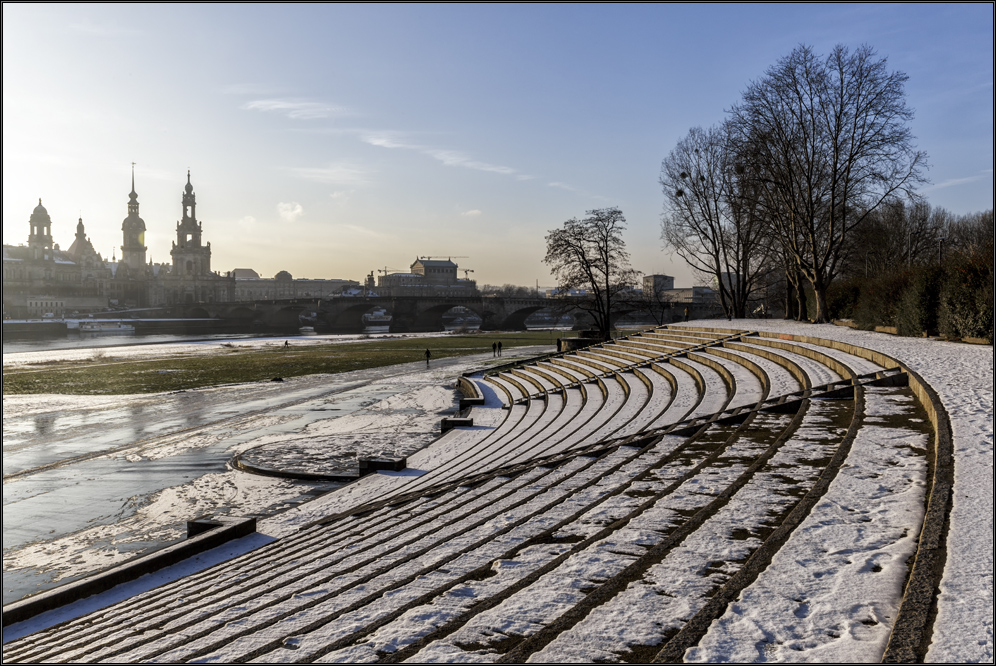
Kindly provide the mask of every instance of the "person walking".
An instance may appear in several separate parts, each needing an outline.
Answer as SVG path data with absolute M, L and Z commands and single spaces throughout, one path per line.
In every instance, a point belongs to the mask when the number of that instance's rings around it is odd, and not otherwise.
M 689 308 L 685 306 L 684 311 L 684 322 L 688 322 L 689 320 Z
M 429 368 L 429 362 L 431 357 L 431 353 L 429 349 L 427 347 L 424 354 L 425 355 L 426 363 L 426 367 Z
M 502 355 L 502 342 L 498 340 L 497 344 L 497 348 L 498 356 L 501 357 Z
M 497 356 L 497 342 L 492 342 L 493 357 L 495 357 Z

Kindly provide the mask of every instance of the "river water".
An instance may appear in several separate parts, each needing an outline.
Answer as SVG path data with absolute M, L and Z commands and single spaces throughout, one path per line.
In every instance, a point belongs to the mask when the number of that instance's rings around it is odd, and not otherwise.
M 461 372 L 495 362 L 490 354 L 437 360 L 429 370 L 420 362 L 333 375 L 320 375 L 160 394 L 125 396 L 3 395 L 3 604 L 81 577 L 184 538 L 186 520 L 209 516 L 263 517 L 284 511 L 341 485 L 258 476 L 231 469 L 232 456 L 253 448 L 308 459 L 309 448 L 407 455 L 438 437 L 438 421 L 457 407 L 454 381 Z M 210 348 L 234 337 L 217 338 L 169 336 L 169 344 L 119 347 L 107 353 L 161 357 L 171 349 Z M 4 352 L 4 365 L 91 353 L 88 348 L 47 343 L 47 350 L 40 344 L 20 352 Z M 508 349 L 503 360 L 541 353 L 545 348 Z M 274 339 L 258 339 L 255 344 L 273 344 Z

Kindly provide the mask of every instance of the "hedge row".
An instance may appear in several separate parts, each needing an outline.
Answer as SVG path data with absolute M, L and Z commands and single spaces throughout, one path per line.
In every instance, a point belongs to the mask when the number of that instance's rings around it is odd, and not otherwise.
M 878 326 L 896 327 L 899 334 L 909 336 L 939 335 L 954 339 L 970 337 L 985 339 L 992 345 L 994 325 L 993 257 L 989 256 L 955 256 L 941 265 L 918 266 L 899 271 L 864 277 L 856 276 L 834 282 L 828 293 L 829 308 L 832 318 L 853 320 L 860 328 L 872 329 Z

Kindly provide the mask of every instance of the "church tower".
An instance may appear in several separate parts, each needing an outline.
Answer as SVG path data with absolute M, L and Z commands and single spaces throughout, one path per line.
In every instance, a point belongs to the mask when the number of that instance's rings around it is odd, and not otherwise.
M 201 224 L 196 218 L 196 201 L 188 169 L 188 179 L 182 198 L 182 219 L 177 224 L 176 231 L 177 237 L 173 244 L 171 254 L 173 261 L 173 271 L 175 275 L 187 277 L 205 276 L 211 273 L 210 262 L 210 242 L 202 246 L 202 229 Z
M 132 168 L 132 188 L 129 195 L 128 216 L 123 220 L 122 229 L 123 236 L 122 253 L 122 262 L 128 266 L 133 276 L 142 276 L 145 270 L 147 248 L 144 244 L 146 227 L 144 222 L 139 215 L 139 205 L 134 180 L 134 162 Z
M 54 256 L 52 251 L 53 247 L 51 232 L 51 220 L 47 210 L 43 207 L 40 197 L 39 202 L 33 211 L 29 219 L 30 231 L 28 245 L 32 259 L 53 260 Z

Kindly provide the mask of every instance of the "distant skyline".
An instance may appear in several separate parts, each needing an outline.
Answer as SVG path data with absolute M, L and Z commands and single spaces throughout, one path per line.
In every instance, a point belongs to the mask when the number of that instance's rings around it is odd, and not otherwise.
M 930 184 L 921 189 L 930 203 L 958 214 L 993 208 L 993 4 L 656 5 L 3 5 L 3 242 L 26 243 L 29 215 L 40 197 L 51 215 L 54 241 L 68 249 L 80 215 L 97 250 L 106 256 L 121 245 L 121 222 L 126 215 L 132 161 L 151 260 L 167 262 L 189 167 L 214 269 L 253 268 L 266 277 L 286 269 L 296 277 L 360 279 L 379 268 L 406 270 L 417 255 L 455 256 L 479 283 L 553 286 L 544 263 L 546 232 L 592 208 L 619 206 L 627 218 L 626 242 L 637 271 L 675 275 L 679 287 L 693 284 L 689 268 L 662 250 L 659 220 L 663 199 L 658 182 L 661 161 L 691 127 L 718 124 L 749 83 L 802 42 L 824 55 L 838 42 L 852 48 L 866 42 L 909 78 L 906 89 L 917 146 L 928 154 Z

